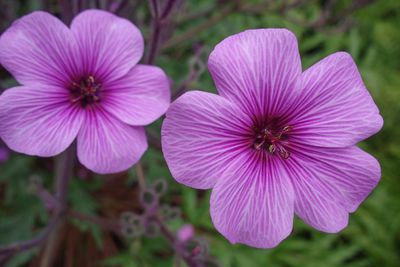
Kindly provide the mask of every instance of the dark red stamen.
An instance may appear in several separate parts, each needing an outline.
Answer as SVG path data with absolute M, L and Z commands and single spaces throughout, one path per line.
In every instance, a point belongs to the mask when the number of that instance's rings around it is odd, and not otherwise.
M 71 82 L 70 90 L 72 94 L 71 102 L 74 103 L 80 101 L 84 108 L 87 104 L 100 101 L 99 94 L 98 96 L 98 91 L 101 87 L 101 83 L 95 83 L 94 77 L 90 76 L 89 77 L 85 79 L 81 79 L 79 83 L 75 82 Z
M 273 154 L 277 153 L 285 159 L 289 158 L 290 154 L 285 148 L 282 144 L 282 139 L 286 138 L 286 133 L 293 128 L 290 126 L 286 126 L 279 130 L 274 130 L 271 126 L 267 126 L 260 130 L 256 127 L 253 128 L 255 132 L 255 136 L 254 149 L 258 151 L 264 149 L 268 149 L 269 153 Z

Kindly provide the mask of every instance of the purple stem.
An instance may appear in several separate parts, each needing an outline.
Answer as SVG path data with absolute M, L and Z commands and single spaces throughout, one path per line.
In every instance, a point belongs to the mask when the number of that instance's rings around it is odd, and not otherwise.
M 149 142 L 151 146 L 160 151 L 162 150 L 161 141 L 160 136 L 157 134 L 147 129 L 146 130 L 146 135 Z
M 75 162 L 75 158 L 76 148 L 74 142 L 68 149 L 61 154 L 56 157 L 55 164 L 55 173 L 56 181 L 54 191 L 55 189 L 55 197 L 58 201 L 60 205 L 61 212 L 65 212 L 67 205 L 67 197 L 68 187 L 69 181 L 73 173 Z
M 126 5 L 126 3 L 127 5 L 129 1 L 127 0 L 122 0 L 115 9 L 114 13 L 117 14 L 119 14 Z
M 30 240 L 15 243 L 5 247 L 0 247 L 0 254 L 1 258 L 7 260 L 16 253 L 30 249 L 44 244 L 54 232 L 61 221 L 62 218 L 65 214 L 69 179 L 72 173 L 75 153 L 75 146 L 73 145 L 56 158 L 55 171 L 55 197 L 52 197 L 47 191 L 47 194 L 43 192 L 37 192 L 43 196 L 48 201 L 50 197 L 52 200 L 56 199 L 59 204 L 54 215 L 49 223 L 40 235 Z
M 68 25 L 69 25 L 72 20 L 72 15 L 73 17 L 72 10 L 73 6 L 72 5 L 72 1 L 64 0 L 58 0 L 59 2 L 61 17 L 62 21 Z
M 150 0 L 149 3 L 150 9 L 153 17 L 152 24 L 152 31 L 150 39 L 149 46 L 148 54 L 146 60 L 146 64 L 154 64 L 155 59 L 158 51 L 161 32 L 165 22 L 168 18 L 177 0 L 168 0 L 162 12 L 160 17 L 159 14 L 158 0 Z
M 158 8 L 158 0 L 150 0 L 149 2 L 150 10 L 152 14 L 153 18 L 158 20 L 159 16 L 158 15 L 159 6 Z
M 149 45 L 149 50 L 148 55 L 146 60 L 146 64 L 150 64 L 150 65 L 154 64 L 158 48 L 160 34 L 161 32 L 161 27 L 158 21 L 157 20 L 153 20 L 152 25 L 152 32 Z
M 163 20 L 167 19 L 171 13 L 175 4 L 176 0 L 169 0 L 165 5 L 165 6 L 161 15 L 160 19 Z
M 37 195 L 43 202 L 47 210 L 51 211 L 54 210 L 59 210 L 59 203 L 54 197 L 54 196 L 49 193 L 45 188 L 42 187 L 37 190 Z
M 50 222 L 40 235 L 30 240 L 21 242 L 15 243 L 6 247 L 0 247 L 0 256 L 6 255 L 7 254 L 11 254 L 11 256 L 18 252 L 24 251 L 41 245 L 47 240 L 50 234 L 54 229 L 59 222 L 62 216 L 62 214 L 60 213 L 56 213 L 53 217 Z
M 90 215 L 70 210 L 69 212 L 68 210 L 68 215 L 73 218 L 75 218 L 79 220 L 93 223 L 103 228 L 117 233 L 121 233 L 121 228 L 119 223 L 114 220 L 95 216 Z
M 94 0 L 94 5 L 96 9 L 101 9 L 102 8 L 101 3 L 101 1 L 99 0 Z
M 73 14 L 75 14 L 79 13 L 80 5 L 80 1 L 78 0 L 74 0 L 72 1 L 73 5 L 72 3 L 73 7 Z
M 48 0 L 41 0 L 41 6 L 42 10 L 48 11 L 49 9 L 49 5 Z
M 47 238 L 40 264 L 43 267 L 52 266 L 52 262 L 54 258 L 56 246 L 57 236 L 65 217 L 67 210 L 67 204 L 68 188 L 70 179 L 73 173 L 75 162 L 76 144 L 72 143 L 68 149 L 59 155 L 55 159 L 55 174 L 56 180 L 54 186 L 54 191 L 55 197 L 58 202 L 57 213 L 61 213 L 61 220 L 58 221 L 54 229 Z
M 183 82 L 173 93 L 171 97 L 172 102 L 173 101 L 175 100 L 185 92 L 188 88 L 191 82 L 196 81 L 200 76 L 203 72 L 205 68 L 200 56 L 203 49 L 198 47 L 194 49 L 195 57 L 191 60 L 190 64 L 189 73 L 187 77 Z M 201 67 L 198 71 L 195 66 L 196 63 L 200 64 Z
M 159 225 L 161 232 L 170 244 L 174 249 L 185 261 L 188 265 L 189 266 L 197 266 L 196 262 L 182 250 L 185 248 L 180 243 L 180 242 L 159 217 L 155 216 L 154 218 L 153 216 L 154 221 Z

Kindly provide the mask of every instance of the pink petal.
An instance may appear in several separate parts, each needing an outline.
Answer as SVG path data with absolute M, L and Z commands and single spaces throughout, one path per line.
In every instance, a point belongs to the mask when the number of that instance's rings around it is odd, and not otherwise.
M 91 105 L 86 108 L 86 115 L 84 123 L 78 134 L 77 145 L 79 161 L 89 169 L 97 173 L 103 174 L 110 173 L 114 173 L 126 170 L 139 161 L 139 160 L 147 148 L 147 142 L 144 129 L 143 127 L 135 127 L 127 125 L 99 106 Z
M 255 115 L 270 114 L 274 114 L 278 112 L 282 112 L 290 105 L 291 89 L 297 77 L 301 75 L 301 63 L 296 38 L 293 33 L 285 29 L 258 29 L 256 30 L 249 30 L 229 37 L 225 39 L 215 47 L 209 58 L 208 66 L 218 90 L 221 96 L 227 97 L 240 103 L 246 113 Z
M 144 47 L 144 40 L 138 28 L 129 21 L 102 10 L 87 10 L 82 12 L 74 18 L 71 24 L 71 30 L 79 44 L 83 67 L 87 75 L 91 75 L 97 80 L 104 81 L 116 79 L 123 76 L 134 66 L 135 66 L 142 56 Z
M 224 171 L 228 164 L 244 150 L 250 146 L 242 140 L 241 134 L 246 125 L 245 118 L 241 118 L 238 108 L 222 97 L 209 93 L 197 91 L 192 91 L 187 93 L 172 103 L 168 111 L 162 127 L 162 144 L 164 156 L 171 172 L 174 178 L 179 182 L 188 186 L 202 189 L 211 188 L 217 181 Z
M 365 87 L 357 68 L 349 53 L 339 52 L 329 56 L 317 63 L 306 71 L 302 75 L 298 101 L 296 106 L 293 106 L 293 114 L 297 114 L 289 124 L 293 127 L 293 135 L 298 138 L 298 143 L 305 143 L 318 146 L 331 147 L 342 147 L 353 145 L 358 142 L 365 139 L 379 131 L 383 124 L 383 120 L 379 113 L 379 111 L 369 93 Z
M 293 153 L 290 159 L 291 174 L 292 180 L 296 195 L 295 206 L 295 211 L 298 216 L 313 227 L 321 231 L 333 233 L 340 231 L 348 225 L 348 212 L 354 212 L 360 204 L 370 193 L 377 184 L 380 178 L 380 167 L 378 162 L 370 155 L 355 146 L 345 148 L 297 148 L 297 152 Z
M 0 63 L 16 78 L 19 83 L 24 84 L 41 83 L 62 86 L 70 81 L 70 77 L 76 75 L 78 70 L 79 62 L 78 57 L 74 57 L 77 47 L 73 36 L 67 26 L 62 23 L 59 19 L 48 13 L 40 11 L 36 11 L 15 21 L 9 29 L 0 36 Z
M 76 136 L 82 124 L 83 119 L 82 112 L 78 105 L 71 104 L 68 99 L 68 92 L 62 88 L 52 86 L 36 85 L 34 86 L 15 87 L 5 91 L 0 97 L 0 136 L 11 149 L 21 153 L 46 157 L 53 156 L 58 154 L 66 149 L 72 142 Z
M 159 68 L 155 66 L 143 65 L 138 65 L 133 68 L 123 77 L 109 84 L 105 84 L 103 95 L 104 100 L 102 104 L 108 111 L 124 122 L 131 125 L 146 125 L 151 123 L 165 113 L 169 105 L 170 99 L 170 88 L 168 79 L 164 72 Z
M 294 195 L 292 186 L 289 178 L 284 166 L 286 162 L 281 158 L 258 152 L 259 151 L 250 151 L 242 154 L 243 157 L 230 163 L 230 167 L 218 181 L 213 189 L 210 202 L 210 211 L 212 220 L 217 230 L 223 235 L 232 243 L 238 242 L 259 248 L 271 248 L 276 246 L 291 233 L 294 214 Z

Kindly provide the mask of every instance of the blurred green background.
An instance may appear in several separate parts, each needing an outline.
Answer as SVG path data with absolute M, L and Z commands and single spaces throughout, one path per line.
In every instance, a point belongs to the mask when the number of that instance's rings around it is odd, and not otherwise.
M 277 247 L 269 250 L 262 250 L 239 244 L 232 245 L 215 230 L 209 215 L 209 199 L 211 191 L 200 191 L 178 184 L 171 176 L 157 145 L 162 119 L 148 127 L 156 141 L 145 154 L 142 161 L 149 184 L 157 178 L 164 177 L 168 182 L 168 193 L 161 201 L 182 208 L 182 217 L 168 224 L 175 231 L 186 222 L 195 226 L 196 235 L 208 241 L 211 254 L 224 266 L 400 266 L 400 32 L 400 0 L 364 1 L 273 1 L 268 5 L 257 5 L 266 1 L 241 1 L 258 8 L 249 9 L 235 7 L 233 1 L 200 0 L 196 1 L 181 1 L 164 30 L 162 44 L 156 62 L 173 80 L 173 91 L 187 78 L 191 64 L 198 68 L 206 64 L 208 55 L 216 44 L 228 36 L 252 28 L 288 28 L 297 35 L 304 70 L 326 56 L 337 51 L 347 51 L 352 55 L 367 87 L 380 110 L 385 122 L 383 129 L 377 134 L 359 145 L 378 159 L 382 169 L 382 178 L 377 187 L 355 213 L 351 214 L 348 227 L 338 234 L 328 234 L 315 230 L 296 217 L 294 225 L 294 233 Z M 135 240 L 122 240 L 90 223 L 71 220 L 65 228 L 55 266 L 173 266 L 175 261 L 173 252 L 161 235 L 153 239 L 145 237 Z M 40 175 L 46 187 L 52 188 L 53 159 L 40 159 L 11 152 L 9 160 L 0 164 L 0 246 L 35 236 L 48 220 L 49 216 L 39 199 L 29 191 L 29 176 L 33 174 Z M 137 198 L 136 174 L 134 168 L 122 174 L 105 176 L 93 175 L 79 165 L 70 186 L 69 203 L 72 209 L 89 214 L 99 214 L 107 217 L 118 218 L 118 214 L 125 210 L 141 211 Z M 59 15 L 58 1 L 37 1 L 31 0 L 9 1 L 0 0 L 0 32 L 7 28 L 13 19 L 43 7 L 43 2 L 48 4 L 44 7 L 54 14 Z M 151 19 L 147 1 L 133 1 L 119 14 L 133 20 L 148 39 Z M 8 266 L 39 266 L 41 250 L 35 249 L 15 256 Z M 216 92 L 209 72 L 205 69 L 198 79 L 188 81 L 188 89 Z M 15 85 L 15 81 L 4 69 L 0 69 L 0 86 L 6 88 Z M 353 12 L 343 13 L 347 8 L 369 2 L 373 2 Z M 321 16 L 328 2 L 335 2 L 329 13 Z M 68 252 L 70 242 L 78 247 L 77 251 Z M 285 11 L 285 7 L 296 2 L 301 4 Z M 66 259 L 73 256 L 73 260 L 67 265 Z

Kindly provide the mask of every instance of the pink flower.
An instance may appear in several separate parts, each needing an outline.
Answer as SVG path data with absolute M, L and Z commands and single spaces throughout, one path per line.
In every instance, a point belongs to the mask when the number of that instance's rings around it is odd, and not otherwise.
M 227 38 L 217 45 L 210 56 L 208 65 L 220 95 L 196 91 L 186 93 L 170 106 L 162 130 L 162 142 L 164 155 L 172 174 L 178 182 L 199 189 L 213 188 L 210 203 L 211 217 L 216 228 L 232 243 L 238 242 L 260 248 L 270 248 L 276 246 L 292 232 L 294 213 L 311 226 L 321 231 L 336 233 L 347 226 L 349 213 L 354 212 L 380 180 L 380 165 L 372 156 L 359 149 L 355 144 L 379 131 L 383 123 L 379 111 L 365 87 L 355 64 L 349 54 L 341 52 L 330 55 L 303 73 L 296 38 L 292 33 L 284 29 L 261 29 L 247 31 Z
M 181 241 L 185 242 L 193 238 L 194 233 L 194 229 L 192 225 L 190 224 L 185 224 L 179 229 L 178 234 L 178 239 Z
M 0 37 L 0 63 L 23 85 L 6 90 L 0 97 L 0 136 L 9 147 L 17 152 L 46 157 L 57 155 L 68 147 L 77 137 L 77 152 L 80 162 L 88 168 L 98 173 L 110 173 L 125 170 L 138 161 L 147 148 L 147 142 L 143 126 L 153 122 L 165 112 L 169 105 L 170 95 L 168 79 L 162 70 L 157 67 L 137 64 L 143 54 L 144 42 L 140 31 L 130 22 L 105 11 L 95 10 L 87 10 L 75 17 L 69 28 L 54 16 L 44 12 L 35 12 L 19 19 Z

